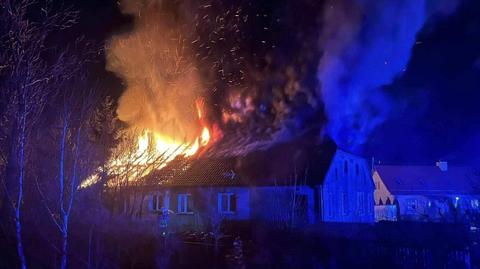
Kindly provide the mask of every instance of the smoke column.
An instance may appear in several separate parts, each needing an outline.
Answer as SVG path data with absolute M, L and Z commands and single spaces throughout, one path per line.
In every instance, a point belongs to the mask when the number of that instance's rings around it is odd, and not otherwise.
M 325 104 L 326 113 L 329 121 L 327 131 L 340 147 L 354 151 L 359 149 L 366 142 L 373 129 L 387 119 L 390 108 L 393 104 L 384 87 L 392 82 L 407 66 L 417 33 L 432 14 L 445 13 L 451 12 L 456 6 L 454 1 L 440 1 L 430 2 L 423 0 L 382 1 L 371 0 L 331 0 L 326 3 L 323 17 L 324 21 L 322 33 L 320 40 L 320 46 L 323 50 L 323 55 L 319 65 L 318 78 L 322 86 L 319 90 Z

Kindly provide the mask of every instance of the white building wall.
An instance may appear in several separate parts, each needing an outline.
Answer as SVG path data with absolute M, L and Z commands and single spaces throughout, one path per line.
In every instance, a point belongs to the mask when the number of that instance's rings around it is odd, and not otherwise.
M 395 196 L 390 193 L 386 186 L 381 179 L 381 178 L 377 171 L 374 171 L 373 175 L 373 179 L 375 187 L 374 194 L 375 204 L 377 205 L 381 205 L 381 204 L 385 205 L 387 201 L 387 199 L 392 203 L 394 202 L 395 198 Z
M 373 195 L 374 187 L 369 164 L 365 159 L 339 150 L 337 150 L 326 176 L 322 189 L 322 220 L 328 222 L 374 222 L 374 199 Z

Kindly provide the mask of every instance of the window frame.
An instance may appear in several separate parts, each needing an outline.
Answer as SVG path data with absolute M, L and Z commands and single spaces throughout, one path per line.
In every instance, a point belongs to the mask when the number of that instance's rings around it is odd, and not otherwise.
M 344 216 L 348 216 L 350 212 L 350 204 L 348 198 L 349 200 L 348 193 L 346 192 L 342 192 L 342 213 Z
M 476 198 L 470 200 L 470 204 L 472 209 L 477 210 L 480 208 L 480 204 L 479 199 L 474 199 Z
M 179 193 L 177 196 L 177 214 L 193 214 L 193 208 L 189 208 L 189 201 L 193 201 L 191 200 L 192 195 L 189 193 Z
M 164 198 L 162 194 L 152 194 L 151 197 L 151 211 L 161 211 L 164 205 Z M 155 197 L 155 202 L 154 200 Z
M 219 192 L 217 197 L 217 204 L 218 212 L 224 214 L 234 214 L 236 213 L 238 209 L 237 204 L 238 206 L 238 197 L 235 193 L 231 192 Z M 226 197 L 227 207 L 226 211 L 223 208 L 223 198 Z M 232 199 L 233 199 L 235 204 L 234 206 L 235 210 L 232 210 Z
M 418 204 L 417 199 L 413 198 L 407 198 L 406 201 L 406 214 L 410 215 L 417 214 L 418 206 Z
M 365 205 L 365 194 L 362 192 L 357 192 L 357 214 L 360 216 L 364 216 L 366 214 Z

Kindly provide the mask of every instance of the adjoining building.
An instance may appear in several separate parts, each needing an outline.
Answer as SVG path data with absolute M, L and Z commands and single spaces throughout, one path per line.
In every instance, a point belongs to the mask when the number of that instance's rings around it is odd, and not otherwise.
M 480 212 L 480 174 L 472 168 L 455 166 L 449 166 L 447 162 L 437 162 L 436 165 L 426 166 L 384 165 L 375 165 L 373 177 L 375 186 L 375 216 L 377 221 L 385 220 L 390 221 L 402 220 L 425 221 L 444 222 L 467 221 Z

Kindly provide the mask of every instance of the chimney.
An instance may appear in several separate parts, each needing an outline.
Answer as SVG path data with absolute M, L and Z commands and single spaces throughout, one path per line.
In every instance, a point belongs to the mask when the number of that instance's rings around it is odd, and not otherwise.
M 436 165 L 441 171 L 447 171 L 448 169 L 448 162 L 444 161 L 438 161 L 437 160 Z

